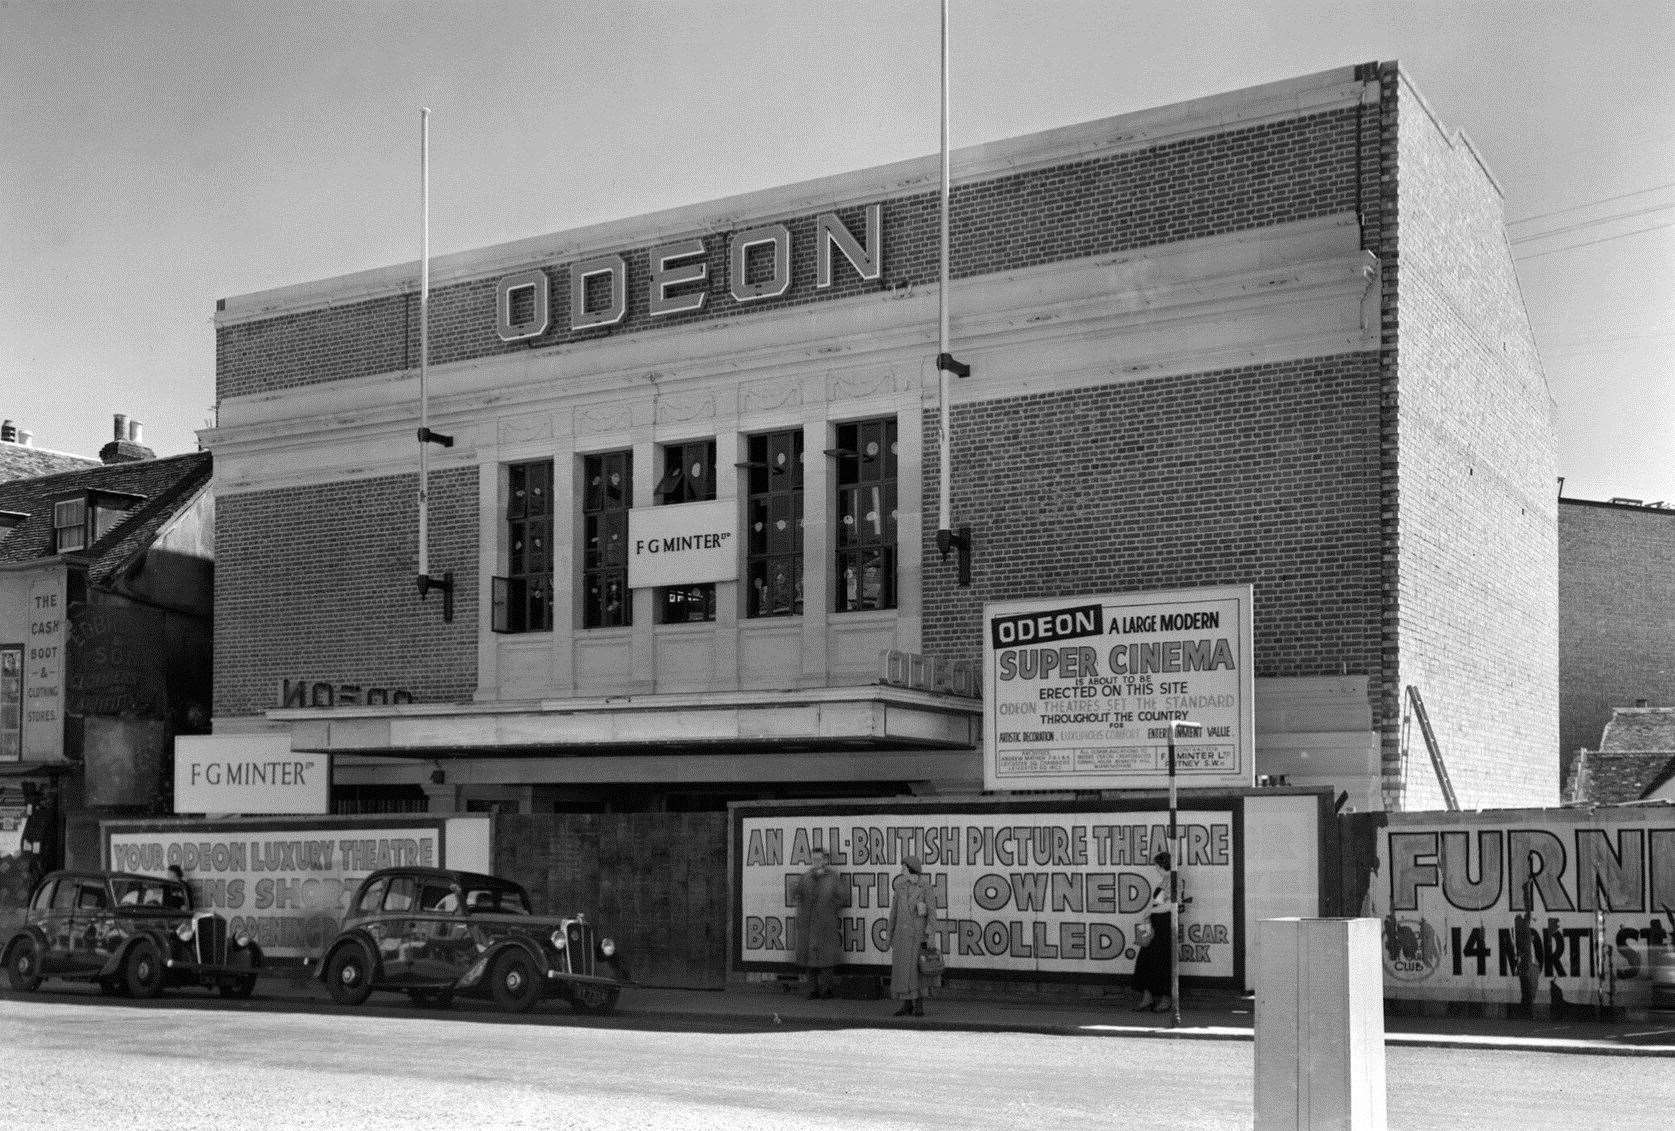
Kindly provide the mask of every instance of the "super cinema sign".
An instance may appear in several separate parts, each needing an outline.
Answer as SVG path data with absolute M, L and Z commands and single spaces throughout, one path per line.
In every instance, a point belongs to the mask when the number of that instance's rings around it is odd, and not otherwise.
M 746 304 L 785 295 L 792 279 L 792 240 L 787 225 L 774 222 L 732 234 L 729 249 L 728 293 L 736 303 Z M 692 237 L 652 247 L 649 251 L 648 308 L 652 317 L 701 311 L 709 295 L 708 245 L 703 237 Z M 619 324 L 627 314 L 628 268 L 623 254 L 614 253 L 576 262 L 569 271 L 570 328 L 574 332 Z M 816 288 L 825 290 L 833 284 L 834 251 L 839 252 L 864 282 L 881 278 L 883 248 L 880 204 L 865 208 L 864 238 L 858 239 L 835 213 L 822 213 L 815 218 Z M 502 277 L 496 286 L 497 334 L 503 342 L 523 341 L 545 333 L 551 322 L 550 286 L 545 270 L 534 268 Z M 762 257 L 770 268 L 765 277 L 749 269 L 752 258 Z

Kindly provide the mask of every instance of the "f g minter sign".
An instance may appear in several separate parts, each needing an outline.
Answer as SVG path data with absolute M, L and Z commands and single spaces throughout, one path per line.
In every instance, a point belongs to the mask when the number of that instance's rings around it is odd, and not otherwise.
M 217 736 L 181 736 L 175 740 L 175 813 L 236 814 L 329 814 L 330 760 L 328 755 L 292 752 L 288 732 Z

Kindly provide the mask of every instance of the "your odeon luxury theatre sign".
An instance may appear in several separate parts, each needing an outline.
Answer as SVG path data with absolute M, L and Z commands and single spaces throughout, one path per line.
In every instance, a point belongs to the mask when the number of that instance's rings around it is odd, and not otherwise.
M 735 303 L 746 304 L 783 296 L 790 290 L 792 279 L 792 236 L 784 223 L 771 223 L 732 233 L 729 239 L 727 292 Z M 689 237 L 649 248 L 648 311 L 652 318 L 703 310 L 710 294 L 707 237 Z M 628 311 L 628 270 L 624 254 L 612 253 L 575 262 L 569 270 L 570 330 L 575 331 L 611 326 L 622 322 Z M 814 220 L 816 289 L 833 286 L 834 250 L 846 260 L 863 282 L 880 279 L 883 253 L 880 203 L 864 208 L 864 236 L 858 239 L 834 211 L 820 214 Z M 545 269 L 533 268 L 499 278 L 496 299 L 498 337 L 509 343 L 545 334 L 551 322 L 550 283 Z

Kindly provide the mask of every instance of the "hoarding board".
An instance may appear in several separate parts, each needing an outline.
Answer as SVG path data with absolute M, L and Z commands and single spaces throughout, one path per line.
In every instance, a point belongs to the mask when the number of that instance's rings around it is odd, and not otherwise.
M 1368 890 L 1368 913 L 1382 919 L 1385 993 L 1391 998 L 1518 1003 L 1525 992 L 1546 1003 L 1554 986 L 1567 1002 L 1643 1006 L 1650 998 L 1648 961 L 1651 948 L 1675 945 L 1675 813 L 1660 809 L 1524 810 L 1395 815 L 1378 834 L 1378 869 Z
M 227 917 L 232 931 L 248 933 L 260 943 L 267 958 L 294 959 L 316 955 L 335 933 L 358 883 L 376 869 L 400 865 L 444 866 L 486 872 L 485 836 L 458 826 L 487 825 L 489 818 L 428 818 L 421 814 L 383 821 L 366 817 L 237 821 L 108 822 L 103 825 L 105 861 L 113 870 L 162 875 L 172 863 L 181 867 L 192 889 L 195 907 L 214 910 Z M 471 846 L 465 859 L 448 848 L 453 839 Z
M 794 805 L 773 813 L 734 812 L 735 965 L 744 970 L 785 970 L 795 962 L 797 932 L 796 880 L 810 866 L 812 851 L 823 848 L 847 885 L 848 905 L 840 914 L 844 966 L 886 968 L 890 962 L 888 929 L 890 888 L 905 852 L 919 856 L 938 893 L 932 931 L 952 970 L 1007 976 L 1089 978 L 1130 976 L 1137 951 L 1135 926 L 1145 921 L 1152 888 L 1163 876 L 1149 861 L 1167 845 L 1168 811 L 991 808 L 818 810 Z M 1178 824 L 1188 896 L 1180 968 L 1183 977 L 1229 979 L 1239 974 L 1238 941 L 1242 931 L 1236 807 L 1182 810 Z
M 1247 585 L 988 603 L 984 613 L 984 786 L 989 790 L 1161 788 L 1168 784 L 1168 729 L 1175 720 L 1198 724 L 1196 731 L 1182 731 L 1176 742 L 1176 771 L 1180 786 L 1249 787 L 1254 779 L 1253 590 Z

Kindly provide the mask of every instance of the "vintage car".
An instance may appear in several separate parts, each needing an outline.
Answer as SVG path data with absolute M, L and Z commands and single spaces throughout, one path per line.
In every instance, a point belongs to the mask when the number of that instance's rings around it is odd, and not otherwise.
M 48 874 L 34 889 L 21 928 L 7 941 L 3 956 L 11 989 L 31 992 L 47 977 L 94 982 L 106 993 L 151 997 L 172 984 L 214 987 L 225 997 L 248 998 L 254 991 L 263 954 L 258 944 L 245 934 L 231 935 L 227 919 L 208 910 L 193 910 L 189 887 L 172 878 L 117 872 L 61 871 Z
M 513 881 L 482 874 L 424 867 L 401 867 L 375 871 L 359 885 L 339 932 L 313 962 L 335 1002 L 360 1005 L 374 989 L 407 993 L 417 1004 L 446 1005 L 458 994 L 486 997 L 506 1011 L 525 1012 L 546 996 L 564 998 L 579 1012 L 603 1014 L 615 1008 L 627 972 L 611 939 L 600 937 L 584 916 L 546 917 L 534 915 L 526 891 Z

